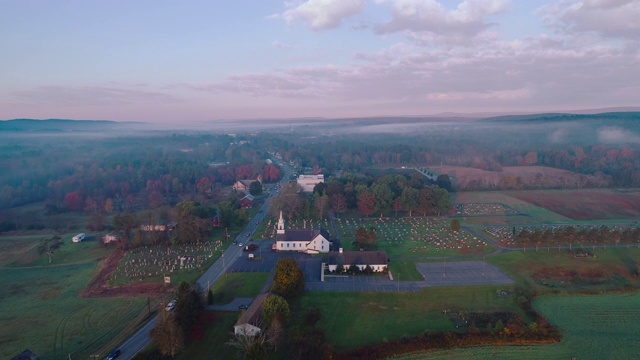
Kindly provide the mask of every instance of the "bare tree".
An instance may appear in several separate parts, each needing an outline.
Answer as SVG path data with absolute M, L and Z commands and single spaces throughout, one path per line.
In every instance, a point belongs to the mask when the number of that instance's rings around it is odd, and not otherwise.
M 53 262 L 52 261 L 52 257 L 53 253 L 57 251 L 64 243 L 60 236 L 56 235 L 48 239 L 42 239 L 38 248 L 38 254 L 41 255 L 46 253 L 48 255 L 49 263 Z

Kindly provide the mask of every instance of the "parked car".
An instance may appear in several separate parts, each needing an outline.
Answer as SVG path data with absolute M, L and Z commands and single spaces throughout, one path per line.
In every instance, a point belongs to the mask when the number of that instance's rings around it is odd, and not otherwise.
M 117 349 L 110 353 L 106 359 L 107 360 L 113 360 L 119 357 L 121 353 L 121 350 L 119 349 Z
M 166 311 L 171 311 L 175 309 L 176 304 L 176 300 L 172 300 L 166 305 L 165 310 Z
M 250 244 L 246 246 L 245 245 L 244 251 L 253 251 L 259 248 L 258 247 L 256 244 Z
M 239 309 L 241 310 L 245 310 L 248 309 L 248 306 L 243 304 L 241 305 L 239 305 Z

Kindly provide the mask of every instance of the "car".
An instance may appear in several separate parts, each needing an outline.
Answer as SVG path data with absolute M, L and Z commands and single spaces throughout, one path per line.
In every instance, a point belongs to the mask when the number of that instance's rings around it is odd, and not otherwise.
M 244 245 L 241 243 L 236 244 L 240 247 L 241 247 Z
M 244 310 L 248 309 L 248 306 L 243 304 L 238 306 L 239 310 Z
M 251 235 L 248 233 L 247 232 L 246 237 L 249 237 Z
M 171 311 L 175 309 L 176 304 L 176 300 L 172 300 L 166 305 L 165 310 L 166 311 Z
M 107 360 L 113 360 L 119 357 L 121 353 L 121 350 L 119 349 L 117 349 L 110 353 L 106 359 Z

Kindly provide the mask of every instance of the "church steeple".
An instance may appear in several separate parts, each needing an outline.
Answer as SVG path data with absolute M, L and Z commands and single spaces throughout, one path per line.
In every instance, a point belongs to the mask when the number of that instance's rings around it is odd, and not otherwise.
M 277 227 L 277 234 L 284 234 L 285 232 L 285 227 L 282 211 L 280 211 L 280 215 Z

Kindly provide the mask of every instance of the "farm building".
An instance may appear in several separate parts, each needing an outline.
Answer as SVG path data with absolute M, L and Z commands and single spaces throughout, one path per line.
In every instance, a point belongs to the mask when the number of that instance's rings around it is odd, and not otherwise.
M 113 242 L 118 242 L 120 238 L 120 236 L 116 234 L 112 233 L 105 234 L 102 238 L 103 243 L 106 244 Z
M 255 179 L 237 180 L 235 184 L 233 186 L 233 190 L 240 192 L 248 193 L 250 188 L 251 183 L 256 182 L 256 181 L 262 184 L 262 177 L 258 175 L 257 179 Z
M 177 224 L 177 222 L 171 222 L 165 225 L 161 224 L 154 224 L 156 225 L 149 224 L 145 225 L 141 225 L 140 228 L 141 231 L 159 231 L 157 232 L 164 231 L 170 231 L 176 228 Z
M 276 236 L 275 250 L 280 251 L 290 251 L 303 252 L 311 254 L 326 253 L 330 250 L 329 234 L 324 229 L 314 230 L 285 230 L 285 224 L 281 211 L 277 227 Z
M 327 262 L 328 271 L 335 271 L 340 264 L 345 271 L 352 266 L 357 266 L 362 271 L 368 266 L 375 272 L 381 272 L 386 270 L 388 266 L 388 260 L 386 252 L 382 251 L 351 251 L 343 252 L 341 248 L 338 252 L 333 251 L 328 253 Z
M 239 202 L 239 203 L 241 207 L 246 209 L 251 208 L 254 204 L 255 198 L 253 195 L 249 194 L 246 194 Z
M 234 335 L 240 335 L 253 336 L 257 335 L 261 332 L 261 328 L 259 327 L 261 319 L 261 308 L 264 301 L 269 294 L 267 293 L 263 293 L 256 297 L 246 311 L 242 313 L 240 317 L 234 326 Z
M 300 175 L 297 180 L 297 184 L 301 187 L 303 192 L 312 192 L 315 186 L 320 183 L 324 183 L 324 174 L 318 174 L 316 175 Z

